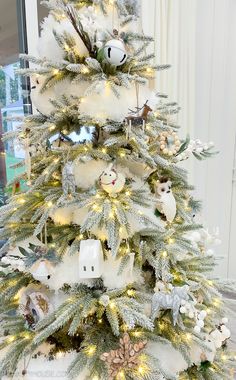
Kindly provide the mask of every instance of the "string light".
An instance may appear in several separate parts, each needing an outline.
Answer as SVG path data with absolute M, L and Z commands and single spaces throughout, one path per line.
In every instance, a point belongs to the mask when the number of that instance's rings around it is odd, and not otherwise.
M 89 69 L 87 67 L 83 67 L 81 70 L 82 73 L 85 74 L 89 73 Z
M 50 201 L 48 202 L 47 203 L 47 207 L 51 208 L 53 205 L 54 204 Z
M 59 70 L 58 69 L 54 69 L 53 71 L 53 75 L 58 75 L 59 74 Z
M 138 331 L 136 331 L 132 333 L 133 336 L 137 338 L 141 336 L 142 334 L 142 332 Z
M 110 307 L 113 311 L 116 307 L 116 306 L 115 302 L 111 301 L 109 304 Z
M 131 195 L 131 191 L 127 190 L 125 193 L 126 196 L 130 196 Z
M 103 154 L 107 153 L 107 149 L 106 148 L 102 148 L 102 153 L 105 153 Z
M 125 157 L 125 153 L 123 152 L 121 152 L 119 153 L 120 157 Z
M 125 376 L 124 371 L 120 371 L 122 372 L 119 372 L 117 376 L 118 380 L 124 380 L 125 378 Z
M 101 324 L 103 323 L 103 320 L 102 319 L 98 319 L 98 323 Z
M 223 361 L 227 361 L 227 357 L 228 359 L 227 355 L 223 354 L 222 355 L 221 357 Z
M 56 129 L 56 126 L 55 125 L 51 125 L 49 128 L 50 131 L 52 131 Z
M 86 354 L 89 356 L 93 356 L 95 354 L 96 350 L 96 346 L 94 345 L 89 346 L 86 350 Z
M 145 374 L 146 370 L 144 366 L 140 365 L 138 368 L 138 372 L 142 375 Z
M 167 251 L 163 251 L 161 254 L 162 257 L 165 258 L 169 255 L 168 254 Z
M 10 343 L 14 341 L 15 340 L 15 336 L 10 336 L 8 339 L 9 344 Z
M 95 376 L 91 379 L 94 380 L 99 380 L 98 376 Z
M 130 289 L 127 291 L 127 295 L 131 297 L 134 297 L 136 292 L 135 291 L 134 289 Z
M 30 340 L 31 336 L 29 333 L 25 333 L 24 336 L 24 338 L 28 340 L 29 338 Z
M 185 336 L 186 340 L 189 341 L 192 339 L 192 335 L 190 333 L 186 333 Z
M 65 43 L 64 48 L 67 52 L 68 51 L 70 50 L 70 47 L 66 44 Z
M 63 352 L 59 351 L 56 355 L 57 358 L 62 358 L 63 356 Z
M 215 300 L 214 298 L 213 305 L 216 307 L 220 306 L 221 302 L 221 300 L 216 298 Z
M 83 239 L 83 234 L 80 234 L 79 237 L 79 239 Z
M 27 201 L 23 198 L 22 198 L 17 201 L 21 204 L 23 204 Z
M 168 244 L 174 244 L 175 240 L 174 238 L 169 238 L 168 240 Z

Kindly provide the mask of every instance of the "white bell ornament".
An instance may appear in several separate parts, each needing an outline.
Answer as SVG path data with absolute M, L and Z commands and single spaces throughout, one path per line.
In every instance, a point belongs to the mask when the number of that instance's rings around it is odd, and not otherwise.
M 37 261 L 31 268 L 31 273 L 34 278 L 35 279 L 41 282 L 44 281 L 49 280 L 54 272 L 54 266 L 48 260 L 44 259 Z
M 127 58 L 127 54 L 124 43 L 122 40 L 118 39 L 112 39 L 107 42 L 104 47 L 104 53 L 106 61 L 112 65 L 116 66 L 120 66 L 124 64 L 126 62 Z

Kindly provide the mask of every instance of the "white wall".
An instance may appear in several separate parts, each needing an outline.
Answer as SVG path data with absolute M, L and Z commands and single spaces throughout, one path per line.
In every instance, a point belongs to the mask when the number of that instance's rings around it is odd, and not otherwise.
M 221 153 L 216 158 L 202 162 L 191 160 L 187 165 L 190 172 L 190 179 L 196 187 L 196 196 L 203 200 L 203 215 L 207 224 L 211 228 L 219 225 L 222 244 L 217 253 L 225 256 L 217 271 L 223 278 L 227 276 L 236 278 L 236 240 L 236 191 L 232 193 L 232 175 L 234 156 L 236 123 L 236 0 L 143 0 L 143 27 L 145 32 L 155 36 L 156 44 L 155 49 L 158 56 L 157 61 L 163 63 L 170 63 L 174 66 L 166 73 L 158 75 L 156 83 L 158 90 L 167 92 L 172 100 L 177 100 L 182 108 L 179 118 L 182 128 L 182 134 L 190 133 L 194 137 L 207 141 L 211 140 L 215 142 L 218 149 Z

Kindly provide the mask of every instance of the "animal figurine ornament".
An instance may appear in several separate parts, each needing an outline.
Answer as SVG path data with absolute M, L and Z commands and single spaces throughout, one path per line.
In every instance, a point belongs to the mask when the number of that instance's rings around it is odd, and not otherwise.
M 128 140 L 130 137 L 132 126 L 142 126 L 143 130 L 144 131 L 147 120 L 147 119 L 149 112 L 152 112 L 152 108 L 147 104 L 148 102 L 147 100 L 146 103 L 141 108 L 137 107 L 135 107 L 136 109 L 136 111 L 132 110 L 130 110 L 130 116 L 126 117 L 125 120 L 125 121 L 127 125 L 127 132 L 126 136 Z M 141 115 L 138 114 L 142 111 Z
M 176 201 L 171 189 L 172 182 L 166 178 L 162 178 L 156 182 L 155 189 L 155 194 L 158 200 L 157 205 L 156 205 L 159 212 L 165 216 L 168 222 L 172 222 L 174 219 L 176 215 Z
M 122 173 L 119 173 L 114 169 L 113 164 L 110 164 L 107 169 L 103 171 L 99 178 L 99 182 L 102 189 L 108 193 L 108 194 L 113 195 L 120 192 L 124 187 L 126 179 L 125 178 Z
M 184 300 L 188 301 L 189 297 L 188 290 L 189 292 L 189 288 L 188 284 L 180 287 L 170 287 L 169 290 L 161 290 L 154 294 L 152 300 L 152 306 L 151 317 L 153 321 L 157 318 L 159 313 L 161 309 L 165 310 L 169 309 L 172 310 L 173 320 L 174 325 L 176 325 L 180 311 L 181 303 Z
M 73 169 L 73 162 L 71 161 L 67 161 L 62 170 L 62 182 L 63 192 L 64 196 L 75 195 L 76 191 L 76 186 L 74 174 Z

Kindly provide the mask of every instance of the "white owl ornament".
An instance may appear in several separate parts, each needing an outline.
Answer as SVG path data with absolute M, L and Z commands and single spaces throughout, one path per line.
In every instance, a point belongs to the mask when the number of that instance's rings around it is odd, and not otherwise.
M 156 182 L 155 191 L 155 193 L 158 199 L 157 208 L 160 213 L 164 214 L 168 222 L 172 222 L 174 220 L 176 213 L 176 201 L 171 189 L 171 185 L 172 185 L 171 181 L 166 179 L 161 179 Z
M 114 169 L 113 164 L 110 164 L 107 169 L 105 169 L 102 173 L 99 178 L 99 183 L 103 190 L 112 195 L 113 194 L 119 193 L 124 187 L 126 179 L 122 173 L 119 173 Z

